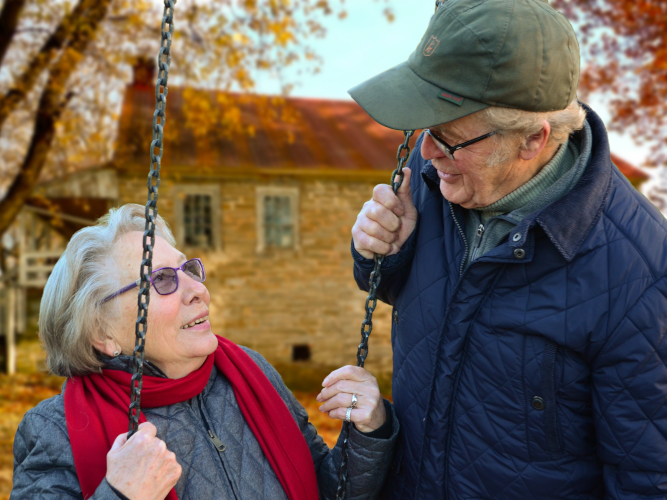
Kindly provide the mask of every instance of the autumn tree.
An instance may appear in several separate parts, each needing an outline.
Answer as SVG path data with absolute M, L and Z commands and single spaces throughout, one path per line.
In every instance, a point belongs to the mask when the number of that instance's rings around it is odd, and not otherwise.
M 31 194 L 45 168 L 59 174 L 84 157 L 102 157 L 109 155 L 121 94 L 131 66 L 137 58 L 157 55 L 163 0 L 5 0 L 0 9 L 0 191 L 0 234 L 7 229 Z M 176 6 L 171 83 L 230 90 L 252 91 L 257 71 L 279 72 L 291 64 L 303 64 L 316 70 L 319 60 L 307 47 L 308 38 L 324 35 L 322 17 L 334 14 L 345 17 L 341 0 L 179 0 Z M 207 116 L 211 127 L 233 116 L 232 111 L 221 117 Z M 205 103 L 192 102 L 192 108 L 203 107 Z
M 611 117 L 610 126 L 612 130 L 630 134 L 640 143 L 651 143 L 653 152 L 648 161 L 649 166 L 661 168 L 664 179 L 664 186 L 656 186 L 649 194 L 652 201 L 667 213 L 667 3 L 663 0 L 552 0 L 551 4 L 565 14 L 575 25 L 579 31 L 584 65 L 580 90 L 584 97 L 594 92 L 609 98 Z

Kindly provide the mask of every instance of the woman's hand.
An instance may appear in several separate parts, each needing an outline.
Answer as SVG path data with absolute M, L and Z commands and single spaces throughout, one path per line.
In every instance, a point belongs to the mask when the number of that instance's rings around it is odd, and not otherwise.
M 167 449 L 165 442 L 156 437 L 157 429 L 152 423 L 146 422 L 139 426 L 139 431 L 128 440 L 126 432 L 118 436 L 107 456 L 107 482 L 127 497 L 133 500 L 163 500 L 176 484 L 182 473 L 182 469 L 176 458 L 175 454 Z
M 319 408 L 321 412 L 328 413 L 331 418 L 345 420 L 347 411 L 352 402 L 352 395 L 356 394 L 358 402 L 356 407 L 351 412 L 350 419 L 359 431 L 366 433 L 371 432 L 381 427 L 386 421 L 386 411 L 376 378 L 363 368 L 351 366 L 346 366 L 332 372 L 323 382 L 323 389 L 317 397 L 317 401 L 324 404 Z

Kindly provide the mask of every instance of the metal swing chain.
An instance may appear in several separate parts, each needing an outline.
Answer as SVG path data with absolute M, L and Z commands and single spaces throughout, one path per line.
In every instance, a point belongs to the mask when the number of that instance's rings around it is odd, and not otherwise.
M 361 327 L 361 342 L 358 347 L 357 356 L 357 367 L 363 367 L 368 353 L 368 341 L 373 328 L 372 317 L 377 304 L 377 292 L 381 279 L 381 266 L 386 256 L 375 254 L 374 258 L 375 264 L 369 280 L 369 294 L 365 302 L 366 315 Z M 342 455 L 336 495 L 336 500 L 344 500 L 346 495 L 346 488 L 348 473 L 348 444 L 350 428 L 350 422 L 344 422 L 341 432 L 343 436 Z M 403 182 L 404 178 L 403 168 L 409 157 L 411 150 L 408 144 L 415 131 L 404 131 L 405 139 L 404 143 L 399 146 L 397 155 L 398 165 L 392 174 L 391 183 L 394 194 L 396 195 Z
M 153 118 L 153 137 L 150 150 L 151 166 L 147 181 L 148 195 L 145 211 L 146 224 L 143 239 L 143 258 L 140 270 L 141 281 L 138 297 L 138 315 L 135 327 L 135 346 L 133 354 L 133 361 L 134 367 L 131 382 L 132 386 L 131 401 L 129 408 L 129 426 L 128 439 L 137 432 L 141 410 L 141 394 L 143 378 L 143 368 L 145 353 L 144 348 L 147 329 L 147 318 L 150 293 L 153 252 L 155 241 L 155 222 L 158 214 L 157 205 L 161 163 L 163 152 L 163 131 L 166 119 L 167 88 L 169 67 L 171 62 L 170 51 L 174 27 L 173 22 L 174 6 L 177 0 L 164 0 L 164 10 L 161 27 L 161 45 L 157 59 L 158 67 L 158 78 L 156 88 L 156 108 Z

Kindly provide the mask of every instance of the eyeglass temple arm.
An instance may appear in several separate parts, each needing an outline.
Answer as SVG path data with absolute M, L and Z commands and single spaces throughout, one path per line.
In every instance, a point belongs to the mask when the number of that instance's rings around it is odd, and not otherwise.
M 450 148 L 452 152 L 457 151 L 468 146 L 481 141 L 487 138 L 497 134 L 497 130 L 471 140 Z
M 130 284 L 116 292 L 110 295 L 103 300 L 102 303 L 103 304 L 124 293 L 140 285 L 141 281 L 139 278 L 138 280 Z

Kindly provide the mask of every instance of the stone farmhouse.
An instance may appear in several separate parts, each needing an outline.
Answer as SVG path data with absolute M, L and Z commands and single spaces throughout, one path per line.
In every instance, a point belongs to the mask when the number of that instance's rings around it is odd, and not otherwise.
M 307 363 L 331 368 L 355 363 L 366 294 L 358 290 L 352 276 L 349 233 L 364 202 L 370 198 L 375 184 L 388 182 L 403 134 L 377 125 L 353 101 L 289 98 L 251 98 L 205 90 L 169 88 L 164 161 L 158 203 L 159 213 L 170 223 L 182 252 L 204 260 L 211 299 L 211 322 L 216 333 L 261 352 L 272 364 Z M 31 296 L 36 302 L 49 273 L 71 234 L 115 206 L 127 203 L 145 204 L 154 95 L 153 77 L 148 70 L 135 70 L 135 80 L 126 90 L 120 119 L 116 152 L 111 162 L 41 186 L 36 197 L 26 206 L 15 229 L 18 248 L 15 285 L 3 291 L 5 309 L 0 328 L 8 340 L 4 358 L 11 360 L 11 337 L 24 329 Z M 378 375 L 391 372 L 391 308 L 378 303 L 367 366 Z M 616 163 L 636 186 L 647 179 L 646 173 L 615 157 Z M 246 128 L 236 135 L 224 122 L 242 122 Z M 207 128 L 201 124 L 207 120 L 214 124 Z M 199 107 L 194 114 L 190 102 Z

